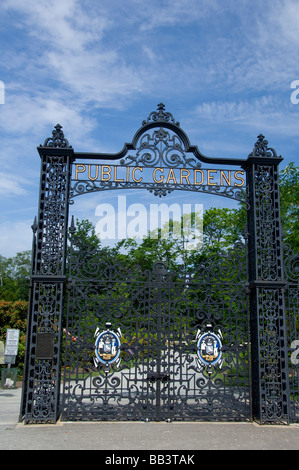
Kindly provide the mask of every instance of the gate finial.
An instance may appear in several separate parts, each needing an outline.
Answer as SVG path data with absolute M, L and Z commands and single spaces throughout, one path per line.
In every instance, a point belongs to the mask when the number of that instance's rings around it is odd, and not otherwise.
M 142 125 L 145 126 L 145 125 L 150 123 L 151 122 L 163 122 L 161 123 L 169 122 L 178 127 L 180 127 L 180 123 L 174 119 L 173 115 L 169 112 L 165 112 L 165 106 L 162 102 L 157 105 L 157 111 L 154 111 L 150 113 L 147 119 L 142 122 Z
M 269 148 L 268 146 L 268 142 L 263 134 L 259 134 L 257 138 L 258 138 L 257 142 L 255 143 L 253 151 L 249 154 L 249 157 L 270 157 L 279 158 L 276 152 L 273 148 Z
M 52 137 L 47 138 L 44 143 L 43 147 L 67 148 L 71 148 L 68 141 L 64 136 L 64 134 L 62 130 L 62 126 L 59 124 L 57 124 L 52 132 Z

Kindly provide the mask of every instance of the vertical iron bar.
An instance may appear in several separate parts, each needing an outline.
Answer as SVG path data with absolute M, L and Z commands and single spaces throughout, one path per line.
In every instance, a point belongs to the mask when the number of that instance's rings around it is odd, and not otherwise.
M 156 302 L 157 308 L 157 370 L 156 393 L 156 408 L 155 412 L 157 422 L 160 418 L 161 406 L 161 349 L 162 345 L 161 340 L 161 331 L 162 327 L 161 316 L 161 300 L 162 278 L 162 273 L 157 272 L 157 281 L 158 279 L 157 285 L 158 289 L 157 304 Z

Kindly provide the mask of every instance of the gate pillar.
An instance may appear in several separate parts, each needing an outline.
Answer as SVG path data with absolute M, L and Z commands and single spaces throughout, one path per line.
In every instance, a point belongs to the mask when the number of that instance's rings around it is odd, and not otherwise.
M 250 306 L 251 340 L 252 374 L 252 408 L 253 418 L 262 423 L 278 423 L 288 422 L 289 418 L 288 369 L 286 331 L 286 323 L 284 299 L 284 276 L 282 234 L 280 215 L 279 182 L 278 165 L 283 159 L 277 155 L 274 149 L 268 148 L 268 144 L 263 135 L 259 135 L 253 151 L 248 157 L 246 165 L 249 203 L 250 207 L 248 211 L 248 233 Z
M 44 145 L 37 148 L 41 158 L 41 167 L 38 220 L 33 226 L 34 235 L 30 295 L 24 377 L 23 382 L 23 393 L 20 414 L 20 420 L 24 419 L 25 423 L 36 422 L 56 422 L 59 412 L 61 337 L 62 335 L 61 327 L 63 308 L 67 239 L 69 185 L 73 151 L 63 134 L 61 126 L 57 124 L 52 133 L 52 137 L 45 140 Z

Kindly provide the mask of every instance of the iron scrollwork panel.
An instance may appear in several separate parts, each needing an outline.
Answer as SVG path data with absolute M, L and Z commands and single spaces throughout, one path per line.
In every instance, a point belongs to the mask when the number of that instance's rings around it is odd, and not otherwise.
M 208 419 L 212 416 L 220 420 L 224 418 L 228 420 L 250 419 L 250 390 L 249 371 L 250 363 L 249 352 L 250 346 L 248 322 L 248 299 L 246 283 L 247 276 L 246 263 L 246 247 L 240 244 L 228 253 L 223 253 L 222 257 L 216 256 L 212 257 L 203 264 L 199 266 L 190 281 L 190 294 L 192 301 L 191 308 L 198 328 L 204 331 L 209 324 L 214 332 L 221 331 L 223 339 L 222 344 L 223 364 L 220 370 L 217 366 L 213 369 L 205 368 L 196 377 L 194 398 L 198 406 L 193 410 Z M 190 369 L 195 368 L 192 362 Z
M 27 377 L 27 393 L 25 403 L 25 422 L 55 422 L 59 411 L 59 391 L 60 373 L 61 329 L 61 310 L 63 306 L 63 283 L 35 282 L 33 287 L 32 304 L 32 314 L 30 334 L 30 344 Z
M 68 191 L 70 168 L 69 158 L 66 155 L 56 156 L 47 155 L 42 157 L 41 172 L 41 194 L 39 218 L 37 232 L 37 247 L 34 268 L 34 274 L 45 275 L 60 275 L 64 273 L 64 268 L 66 253 L 66 239 L 65 232 L 67 227 L 68 209 Z

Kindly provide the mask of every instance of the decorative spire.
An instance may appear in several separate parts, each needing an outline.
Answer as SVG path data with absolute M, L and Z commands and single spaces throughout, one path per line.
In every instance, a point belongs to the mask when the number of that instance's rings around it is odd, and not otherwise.
M 172 114 L 168 112 L 165 112 L 165 106 L 163 103 L 159 103 L 157 107 L 157 111 L 151 112 L 147 119 L 142 122 L 143 127 L 144 126 L 149 123 L 152 122 L 160 122 L 164 123 L 166 122 L 170 122 L 175 125 L 175 126 L 180 127 L 180 123 L 175 121 Z
M 278 156 L 276 152 L 273 148 L 268 148 L 268 141 L 266 140 L 264 135 L 260 134 L 256 143 L 255 144 L 253 151 L 249 154 L 249 157 L 272 157 L 277 158 Z
M 70 234 L 73 235 L 76 231 L 75 223 L 74 220 L 74 216 L 72 215 L 70 228 L 69 229 Z
M 31 228 L 34 234 L 35 233 L 36 233 L 38 228 L 37 219 L 37 217 L 35 216 L 33 224 L 31 227 Z
M 68 141 L 64 136 L 64 134 L 62 130 L 62 126 L 59 124 L 57 124 L 52 132 L 52 137 L 47 138 L 44 143 L 43 147 L 67 148 L 71 148 Z

